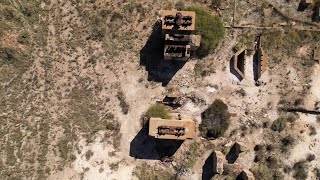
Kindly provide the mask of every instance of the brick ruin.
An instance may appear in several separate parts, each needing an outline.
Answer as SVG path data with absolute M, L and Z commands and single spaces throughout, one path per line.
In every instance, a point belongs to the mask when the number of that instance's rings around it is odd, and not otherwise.
M 187 61 L 190 57 L 192 51 L 196 51 L 200 46 L 201 36 L 192 34 L 195 29 L 195 12 L 189 11 L 163 10 L 162 33 L 164 37 L 165 41 L 164 54 L 164 60 L 172 60 Z

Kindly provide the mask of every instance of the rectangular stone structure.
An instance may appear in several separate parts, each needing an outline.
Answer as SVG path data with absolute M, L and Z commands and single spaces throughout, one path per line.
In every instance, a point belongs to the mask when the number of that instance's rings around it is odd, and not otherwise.
M 195 137 L 196 135 L 196 126 L 194 121 L 190 120 L 182 120 L 168 119 L 154 118 L 150 118 L 149 125 L 149 136 L 151 136 L 160 139 L 171 139 L 180 140 L 191 139 Z

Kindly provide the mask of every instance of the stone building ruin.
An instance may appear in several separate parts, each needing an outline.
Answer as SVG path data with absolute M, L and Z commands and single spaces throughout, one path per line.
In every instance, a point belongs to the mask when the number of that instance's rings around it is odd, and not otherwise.
M 164 10 L 163 10 L 162 29 L 162 33 L 164 37 L 165 41 L 164 50 L 164 60 L 172 60 L 187 61 L 190 57 L 192 51 L 196 51 L 200 46 L 201 36 L 192 34 L 195 29 L 195 12 L 189 11 Z

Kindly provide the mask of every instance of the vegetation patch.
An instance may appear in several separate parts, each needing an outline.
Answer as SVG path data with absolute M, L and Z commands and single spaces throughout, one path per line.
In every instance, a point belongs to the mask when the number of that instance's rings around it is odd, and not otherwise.
M 303 180 L 307 179 L 308 175 L 308 168 L 306 162 L 307 161 L 299 161 L 295 163 L 293 167 L 294 171 L 294 173 L 293 177 L 296 179 Z
M 214 103 L 209 106 L 202 114 L 202 121 L 199 127 L 202 136 L 212 138 L 210 137 L 217 138 L 223 136 L 225 132 L 228 128 L 230 123 L 230 114 L 228 110 L 228 106 L 221 100 L 218 99 L 214 101 Z
M 271 128 L 273 131 L 277 131 L 280 132 L 284 130 L 287 124 L 287 119 L 283 116 L 280 117 L 272 123 Z
M 146 117 L 150 119 L 152 117 L 156 117 L 164 119 L 170 119 L 169 109 L 164 105 L 162 104 L 156 104 L 154 105 L 153 105 L 148 109 L 146 113 Z
M 196 13 L 196 18 L 195 33 L 202 36 L 200 48 L 196 52 L 199 57 L 202 58 L 213 52 L 223 38 L 224 36 L 225 31 L 224 26 L 222 21 L 218 16 L 214 16 L 212 15 L 207 11 L 200 7 L 195 7 L 191 6 L 193 7 L 186 7 L 185 10 L 190 11 L 195 11 Z
M 126 102 L 125 97 L 122 91 L 118 91 L 117 97 L 120 103 L 120 105 L 121 109 L 124 114 L 128 114 L 129 108 L 129 104 Z
M 85 154 L 87 162 L 89 159 L 90 161 L 90 159 L 93 155 L 94 154 L 92 150 L 88 150 Z
M 295 139 L 290 135 L 287 136 L 282 139 L 281 140 L 281 144 L 282 144 L 281 148 L 282 152 L 288 152 L 293 145 L 294 145 L 295 141 Z
M 143 179 L 154 180 L 173 180 L 175 179 L 175 175 L 167 171 L 163 170 L 156 170 L 151 166 L 146 163 L 144 163 L 139 166 L 136 167 L 133 171 L 132 175 L 136 176 L 139 180 L 145 180 Z
M 260 165 L 256 165 L 251 168 L 250 169 L 250 170 L 253 174 L 256 179 L 260 179 L 267 180 L 272 179 L 276 180 L 280 180 L 284 178 L 282 173 L 275 169 L 271 169 L 271 168 L 264 164 L 258 164 Z

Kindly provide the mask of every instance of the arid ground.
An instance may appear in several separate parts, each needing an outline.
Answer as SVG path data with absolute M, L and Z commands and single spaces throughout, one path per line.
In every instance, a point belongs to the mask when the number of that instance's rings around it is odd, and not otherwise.
M 241 169 L 250 169 L 260 180 L 271 176 L 275 179 L 300 179 L 296 172 L 307 173 L 306 179 L 320 179 L 320 64 L 313 59 L 313 52 L 320 40 L 320 24 L 311 21 L 312 5 L 302 12 L 297 12 L 299 0 L 227 0 L 223 1 L 187 0 L 182 2 L 154 0 L 42 0 L 0 0 L 0 179 L 62 179 L 66 180 L 91 179 L 207 179 L 206 161 L 214 149 L 227 154 L 234 142 L 243 141 L 249 150 L 245 152 L 233 163 L 225 166 L 229 171 L 222 175 L 214 175 L 214 179 L 235 178 L 233 173 Z M 198 125 L 201 121 L 201 113 L 216 99 L 222 99 L 228 106 L 229 112 L 237 115 L 231 117 L 231 124 L 223 137 L 213 140 L 208 140 L 198 135 L 195 139 L 183 141 L 174 155 L 175 159 L 172 163 L 162 163 L 155 149 L 155 140 L 147 136 L 147 130 L 143 127 L 141 119 L 148 108 L 172 92 L 177 92 L 187 99 L 178 112 L 192 115 Z M 195 55 L 181 67 L 176 69 L 170 67 L 158 68 L 157 57 L 162 53 L 157 46 L 156 22 L 161 16 L 161 10 L 166 9 L 179 8 L 183 5 L 202 7 L 213 15 L 221 17 L 225 26 L 225 35 L 216 49 L 209 55 L 201 59 Z M 234 53 L 243 47 L 253 51 L 256 35 L 261 35 L 263 47 L 269 57 L 267 70 L 257 84 L 250 75 L 253 55 L 249 53 L 246 59 L 248 76 L 241 81 L 230 72 L 230 60 Z M 280 132 L 272 130 L 272 123 L 280 117 L 286 119 L 286 127 Z M 257 144 L 262 145 L 263 151 L 253 151 Z M 271 150 L 265 150 L 268 145 L 272 146 Z

